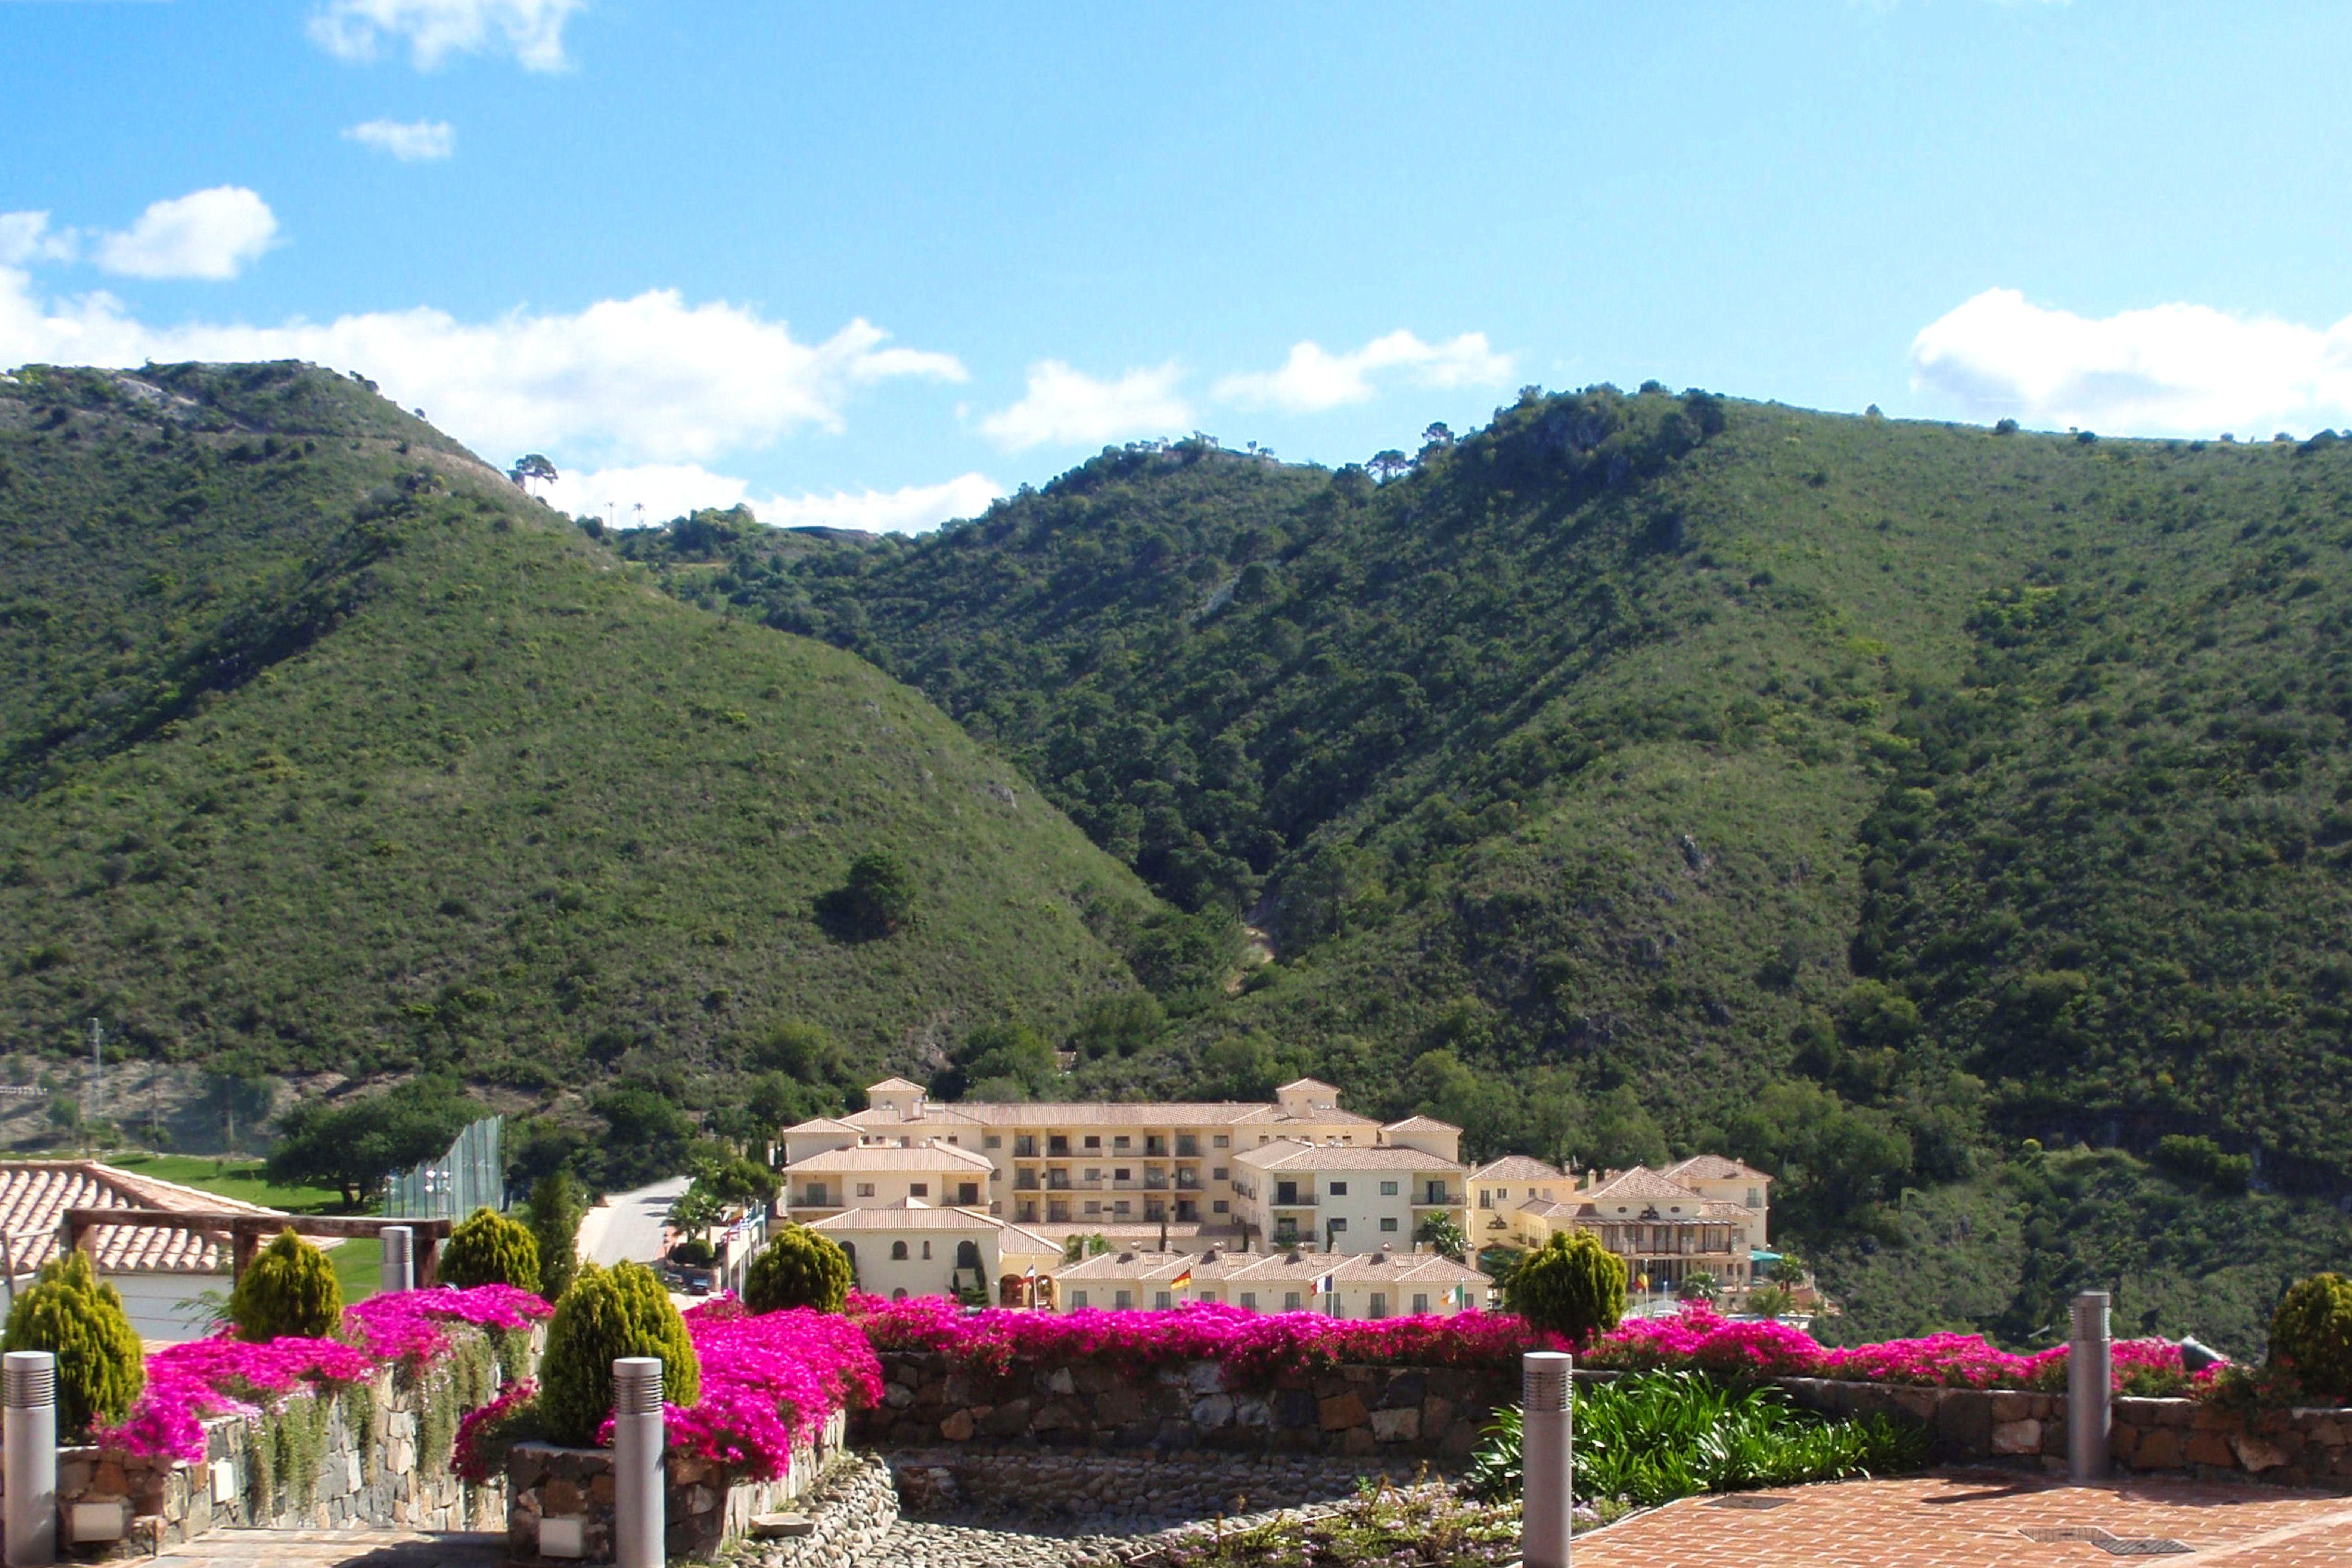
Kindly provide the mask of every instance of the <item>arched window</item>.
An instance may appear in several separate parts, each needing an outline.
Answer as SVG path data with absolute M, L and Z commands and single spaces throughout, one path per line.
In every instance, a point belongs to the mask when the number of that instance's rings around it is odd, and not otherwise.
M 901 1287 L 894 1290 L 891 1296 L 894 1301 L 903 1301 L 907 1299 L 908 1293 L 905 1288 Z
M 932 1247 L 931 1242 L 929 1239 L 925 1239 L 922 1243 L 922 1257 L 924 1260 L 930 1260 L 932 1257 Z
M 892 1242 L 891 1256 L 893 1260 L 907 1260 L 909 1257 L 908 1246 L 903 1239 Z
M 958 1242 L 955 1265 L 958 1270 L 971 1269 L 976 1271 L 981 1268 L 980 1253 L 976 1242 L 967 1239 Z

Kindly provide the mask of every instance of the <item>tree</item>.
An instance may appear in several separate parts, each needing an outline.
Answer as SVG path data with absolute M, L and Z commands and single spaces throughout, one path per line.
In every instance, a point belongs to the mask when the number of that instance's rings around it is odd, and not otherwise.
M 911 873 L 897 856 L 884 850 L 869 850 L 852 861 L 845 883 L 818 899 L 818 919 L 838 938 L 852 941 L 876 940 L 892 936 L 911 923 L 916 914 L 916 885 Z
M 641 1263 L 623 1262 L 607 1270 L 593 1263 L 583 1264 L 549 1324 L 547 1347 L 541 1360 L 540 1405 L 550 1440 L 567 1446 L 589 1446 L 614 1406 L 613 1362 L 620 1357 L 657 1356 L 664 1364 L 664 1400 L 677 1406 L 692 1405 L 700 1398 L 699 1362 L 682 1320 L 657 1277 Z
M 1387 449 L 1375 454 L 1364 465 L 1377 482 L 1385 484 L 1411 469 L 1412 464 L 1402 452 L 1395 449 Z
M 78 1249 L 63 1253 L 42 1268 L 34 1284 L 17 1297 L 9 1313 L 0 1349 L 48 1351 L 56 1356 L 56 1392 L 59 1437 L 79 1441 L 95 1423 L 118 1424 L 126 1417 L 144 1382 L 142 1344 L 128 1318 L 117 1288 L 96 1278 L 88 1254 Z
M 1433 1250 L 1457 1263 L 1465 1262 L 1470 1245 L 1460 1226 L 1450 1215 L 1440 1213 L 1426 1218 L 1416 1233 L 1416 1239 L 1432 1247 Z
M 2284 1295 L 2274 1313 L 2269 1335 L 2268 1360 L 2273 1366 L 2293 1374 L 2307 1396 L 2340 1399 L 2352 1395 L 2352 1281 L 2333 1272 L 2323 1272 L 2296 1282 Z
M 1695 1270 L 1685 1274 L 1677 1291 L 1678 1299 L 1687 1301 L 1696 1301 L 1712 1303 L 1717 1300 L 1719 1293 L 1718 1282 L 1712 1272 L 1703 1270 Z
M 577 1183 L 568 1173 L 559 1170 L 539 1178 L 532 1186 L 527 1210 L 528 1221 L 537 1246 L 541 1270 L 538 1290 L 550 1301 L 559 1301 L 571 1284 L 577 1264 L 577 1235 L 586 1207 Z
M 333 1268 L 321 1250 L 304 1240 L 290 1227 L 261 1250 L 238 1279 L 231 1294 L 228 1314 L 242 1339 L 257 1343 L 287 1336 L 322 1338 L 332 1336 L 341 1326 L 343 1302 Z
M 298 1103 L 279 1118 L 280 1135 L 267 1162 L 268 1175 L 278 1183 L 334 1186 L 341 1191 L 347 1208 L 374 1195 L 391 1172 L 446 1154 L 460 1129 L 488 1111 L 452 1081 L 421 1077 L 399 1088 L 340 1104 L 320 1099 Z
M 806 1308 L 827 1312 L 841 1312 L 854 1280 L 853 1267 L 845 1250 L 826 1236 L 798 1224 L 786 1224 L 751 1261 L 746 1276 L 743 1301 L 755 1314 L 790 1308 Z
M 612 1186 L 625 1187 L 675 1175 L 686 1167 L 697 1129 L 679 1108 L 659 1090 L 643 1082 L 625 1082 L 596 1098 L 594 1108 L 611 1130 L 602 1148 L 604 1180 Z
M 1543 1246 L 1528 1253 L 1505 1284 L 1506 1305 L 1537 1328 L 1557 1333 L 1575 1344 L 1614 1328 L 1622 1316 L 1628 1274 L 1624 1260 L 1605 1249 L 1591 1232 L 1552 1232 Z
M 509 474 L 510 480 L 530 494 L 535 494 L 531 487 L 535 484 L 552 484 L 559 478 L 558 472 L 551 461 L 541 454 L 533 453 L 518 459 Z
M 442 1253 L 438 1274 L 442 1282 L 460 1289 L 497 1282 L 536 1292 L 540 1286 L 541 1274 L 538 1246 L 532 1232 L 522 1224 L 483 1207 L 453 1228 Z
M 1055 1092 L 1063 1076 L 1056 1052 L 1041 1034 L 1023 1023 L 1002 1022 L 975 1028 L 951 1053 L 949 1065 L 932 1078 L 930 1090 L 940 1100 L 956 1100 L 969 1094 L 979 1099 L 1024 1101 L 1045 1096 Z
M 724 1202 L 698 1177 L 673 1203 L 667 1216 L 667 1223 L 673 1228 L 698 1239 L 724 1219 L 726 1211 Z
M 1746 1309 L 1750 1315 L 1765 1319 L 1776 1319 L 1785 1315 L 1791 1310 L 1793 1303 L 1791 1293 L 1785 1286 L 1776 1283 L 1767 1283 L 1751 1288 L 1747 1297 Z
M 704 1185 L 722 1204 L 749 1205 L 772 1202 L 781 1187 L 781 1177 L 768 1166 L 740 1155 L 724 1160 L 698 1176 L 698 1184 Z

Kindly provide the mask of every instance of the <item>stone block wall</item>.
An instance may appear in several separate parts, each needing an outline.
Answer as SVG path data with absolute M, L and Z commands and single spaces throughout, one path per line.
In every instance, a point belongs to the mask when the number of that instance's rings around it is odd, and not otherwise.
M 611 1449 L 562 1448 L 546 1444 L 516 1444 L 508 1456 L 505 1521 L 510 1563 L 520 1564 L 613 1562 L 614 1486 Z M 785 1475 L 771 1481 L 751 1479 L 673 1450 L 666 1455 L 666 1553 L 672 1558 L 709 1555 L 727 1541 L 746 1532 L 755 1514 L 780 1511 L 803 1495 L 838 1456 L 846 1439 L 846 1420 L 836 1411 L 814 1438 L 794 1450 Z M 579 1521 L 581 1554 L 546 1555 L 541 1550 L 541 1524 L 548 1518 Z
M 428 1374 L 422 1387 L 390 1368 L 376 1374 L 358 1397 L 344 1392 L 328 1401 L 326 1432 L 311 1475 L 293 1478 L 253 1462 L 260 1431 L 237 1416 L 205 1421 L 206 1458 L 199 1464 L 86 1447 L 59 1449 L 60 1543 L 72 1543 L 75 1521 L 105 1533 L 87 1533 L 78 1544 L 87 1550 L 155 1551 L 228 1525 L 296 1529 L 397 1527 L 424 1531 L 499 1528 L 506 1512 L 503 1483 L 472 1488 L 448 1470 L 448 1452 L 424 1453 L 419 1439 L 427 1401 L 455 1398 L 446 1373 Z M 289 1412 L 313 1399 L 305 1393 L 287 1401 Z M 440 1428 L 453 1433 L 459 1412 L 448 1412 Z
M 1517 1398 L 1517 1370 L 1351 1365 L 1282 1377 L 1266 1389 L 1228 1389 L 1222 1363 L 1204 1361 L 1139 1370 L 1101 1362 L 1017 1367 L 999 1376 L 970 1372 L 936 1353 L 883 1353 L 886 1395 L 880 1406 L 852 1416 L 853 1441 L 898 1450 L 968 1444 L 1316 1453 L 1360 1458 L 1377 1455 L 1459 1461 L 1469 1455 L 1495 1406 Z

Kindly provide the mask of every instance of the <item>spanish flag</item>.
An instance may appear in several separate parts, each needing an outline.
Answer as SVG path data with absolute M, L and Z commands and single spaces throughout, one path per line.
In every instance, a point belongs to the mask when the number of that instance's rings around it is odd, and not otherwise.
M 1193 1278 L 1193 1271 L 1188 1263 L 1175 1278 L 1170 1282 L 1171 1291 L 1183 1289 L 1191 1283 Z

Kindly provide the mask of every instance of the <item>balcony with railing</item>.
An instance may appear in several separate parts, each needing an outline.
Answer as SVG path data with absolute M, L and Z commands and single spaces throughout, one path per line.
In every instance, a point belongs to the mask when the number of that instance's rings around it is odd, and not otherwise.
M 1277 1186 L 1271 1206 L 1277 1208 L 1311 1207 L 1317 1206 L 1317 1195 L 1311 1190 L 1302 1191 L 1293 1184 L 1284 1183 Z
M 1197 1171 L 1181 1170 L 1176 1173 L 1174 1183 L 1176 1189 L 1182 1191 L 1196 1191 L 1202 1189 L 1202 1184 Z
M 1197 1137 L 1192 1135 L 1179 1134 L 1175 1140 L 1175 1152 L 1178 1158 L 1198 1158 L 1200 1153 Z
M 1037 1152 L 1036 1140 L 1034 1135 L 1016 1135 L 1014 1142 L 1014 1153 L 1016 1157 L 1034 1158 Z
M 1450 1191 L 1439 1184 L 1429 1184 L 1413 1201 L 1413 1207 L 1465 1207 L 1464 1194 Z
M 1015 1190 L 1029 1191 L 1036 1190 L 1040 1185 L 1037 1172 L 1034 1170 L 1021 1170 L 1016 1173 L 1014 1183 Z

